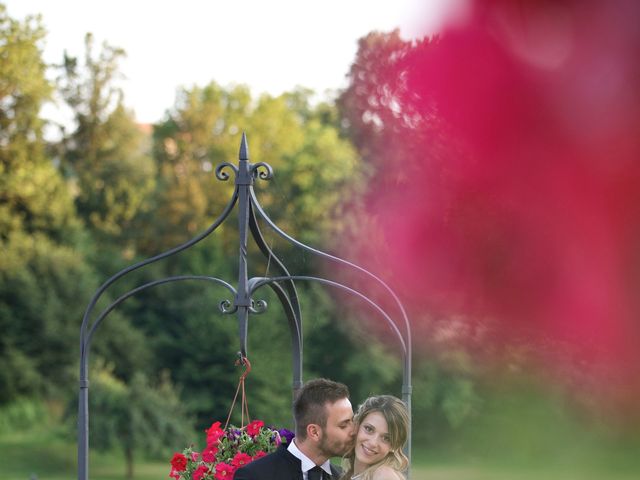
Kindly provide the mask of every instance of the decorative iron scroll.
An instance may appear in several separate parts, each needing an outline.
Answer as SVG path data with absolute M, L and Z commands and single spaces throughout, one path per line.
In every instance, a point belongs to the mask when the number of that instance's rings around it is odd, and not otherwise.
M 109 313 L 128 298 L 143 290 L 163 284 L 186 281 L 200 281 L 221 285 L 229 291 L 232 299 L 222 299 L 219 303 L 219 309 L 224 314 L 237 314 L 240 359 L 247 357 L 248 318 L 250 314 L 258 314 L 266 311 L 267 303 L 260 299 L 254 300 L 253 296 L 262 286 L 268 286 L 274 291 L 286 314 L 291 335 L 294 396 L 302 385 L 303 345 L 302 316 L 295 283 L 302 281 L 317 282 L 346 292 L 364 301 L 389 324 L 401 347 L 403 368 L 402 398 L 411 413 L 411 329 L 405 309 L 392 289 L 376 275 L 357 265 L 304 244 L 284 232 L 271 220 L 258 201 L 253 186 L 256 180 L 270 180 L 273 176 L 273 169 L 266 162 L 250 163 L 246 136 L 243 132 L 240 146 L 238 166 L 225 161 L 215 168 L 215 177 L 221 181 L 228 181 L 231 177 L 230 170 L 235 177 L 235 186 L 232 196 L 220 215 L 206 230 L 183 244 L 160 254 L 125 268 L 111 277 L 97 290 L 86 308 L 80 332 L 80 359 L 78 425 L 78 480 L 88 480 L 89 422 L 88 392 L 89 388 L 88 366 L 90 345 L 96 330 Z M 189 275 L 162 278 L 136 287 L 117 298 L 92 320 L 96 304 L 107 289 L 124 276 L 142 267 L 169 257 L 193 246 L 208 236 L 225 221 L 236 204 L 238 208 L 239 244 L 238 261 L 238 281 L 235 287 L 221 279 L 209 276 Z M 396 312 L 390 313 L 373 301 L 365 294 L 341 283 L 320 277 L 291 275 L 282 260 L 278 258 L 267 244 L 258 223 L 258 219 L 262 220 L 271 230 L 288 242 L 314 255 L 350 268 L 375 281 L 393 301 Z M 262 253 L 279 274 L 271 277 L 248 277 L 247 248 L 249 233 Z M 409 431 L 407 453 L 410 459 L 411 445 L 411 431 Z

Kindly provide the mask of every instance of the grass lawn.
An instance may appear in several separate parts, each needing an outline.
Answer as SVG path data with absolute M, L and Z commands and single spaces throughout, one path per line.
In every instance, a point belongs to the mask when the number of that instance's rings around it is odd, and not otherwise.
M 633 465 L 622 462 L 593 462 L 586 464 L 578 462 L 552 465 L 551 462 L 544 466 L 542 461 L 535 465 L 512 465 L 478 461 L 474 462 L 462 462 L 457 464 L 449 459 L 441 462 L 436 459 L 426 458 L 414 452 L 412 460 L 411 479 L 416 480 L 637 480 L 640 476 L 640 471 L 637 467 L 637 463 Z
M 483 466 L 472 467 L 468 466 L 444 465 L 440 466 L 416 466 L 412 468 L 411 479 L 416 480 L 605 480 L 637 480 L 638 472 L 615 473 L 587 472 L 579 468 L 574 470 L 564 469 L 542 469 L 506 468 Z
M 67 480 L 76 478 L 76 445 L 57 435 L 48 432 L 39 434 L 35 433 L 16 434 L 0 436 L 0 464 L 2 480 Z M 422 458 L 414 452 L 414 462 L 411 476 L 411 480 L 602 480 L 635 480 L 640 478 L 638 471 L 605 471 L 577 467 L 535 468 L 476 465 L 457 465 L 449 463 L 440 463 Z M 119 452 L 104 453 L 92 451 L 90 457 L 90 479 L 95 480 L 125 480 L 125 469 L 123 457 Z M 135 467 L 135 480 L 168 480 L 169 465 L 168 461 L 159 461 L 137 460 Z
M 2 470 L 0 477 L 4 480 L 69 480 L 77 477 L 77 452 L 75 444 L 49 433 L 39 434 L 29 433 L 0 436 L 0 463 Z M 91 451 L 90 456 L 90 478 L 94 480 L 121 480 L 125 478 L 125 465 L 123 457 L 119 452 L 104 453 Z M 158 461 L 152 462 L 141 460 L 135 464 L 135 478 L 141 480 L 168 480 L 169 467 L 167 462 Z

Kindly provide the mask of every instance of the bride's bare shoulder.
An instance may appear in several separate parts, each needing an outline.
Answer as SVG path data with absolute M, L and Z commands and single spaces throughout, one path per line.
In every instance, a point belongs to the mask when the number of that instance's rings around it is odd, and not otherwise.
M 405 480 L 405 477 L 401 473 L 394 469 L 388 466 L 384 465 L 376 469 L 372 477 L 372 480 Z

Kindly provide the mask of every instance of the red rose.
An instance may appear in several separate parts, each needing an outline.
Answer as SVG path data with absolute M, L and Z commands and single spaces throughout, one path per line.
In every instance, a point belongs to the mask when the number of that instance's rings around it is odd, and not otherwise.
M 187 465 L 187 458 L 181 453 L 176 452 L 173 457 L 170 463 L 175 471 L 179 472 L 185 470 Z
M 215 466 L 215 475 L 214 475 L 217 480 L 231 480 L 234 474 L 235 470 L 233 466 L 223 462 L 220 463 Z
M 173 468 L 172 468 L 169 474 L 169 477 L 174 478 L 172 479 L 179 480 L 180 478 L 180 474 Z
M 193 473 L 193 480 L 201 480 L 204 476 L 205 474 L 209 473 L 209 468 L 205 465 L 200 465 Z
M 231 463 L 234 467 L 239 468 L 244 466 L 252 461 L 252 457 L 246 453 L 238 452 L 233 458 Z
M 264 422 L 260 420 L 255 420 L 248 424 L 246 428 L 246 432 L 251 436 L 255 436 L 259 433 L 260 429 L 260 428 L 264 426 Z

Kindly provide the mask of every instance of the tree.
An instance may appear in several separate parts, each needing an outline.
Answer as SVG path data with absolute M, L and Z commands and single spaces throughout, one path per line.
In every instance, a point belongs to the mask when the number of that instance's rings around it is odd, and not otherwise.
M 358 159 L 349 142 L 341 138 L 331 118 L 329 105 L 323 104 L 315 108 L 310 105 L 310 91 L 299 90 L 274 97 L 268 95 L 252 100 L 246 87 L 223 88 L 213 82 L 203 88 L 198 87 L 180 92 L 175 106 L 170 112 L 167 120 L 156 129 L 154 148 L 160 174 L 156 215 L 163 220 L 155 239 L 163 239 L 165 249 L 187 239 L 186 232 L 193 234 L 203 229 L 221 210 L 229 198 L 230 186 L 215 179 L 211 170 L 222 161 L 236 162 L 241 132 L 248 134 L 251 162 L 268 162 L 277 174 L 266 189 L 258 181 L 261 202 L 265 208 L 275 207 L 271 213 L 275 220 L 285 221 L 284 228 L 294 235 L 306 235 L 313 231 L 325 231 L 328 239 L 339 224 L 333 220 L 340 206 L 356 197 L 361 190 L 362 179 L 357 167 Z M 284 201 L 288 206 L 283 210 L 278 206 Z M 319 237 L 312 235 L 308 240 L 319 241 Z M 171 230 L 180 236 L 175 238 Z
M 298 90 L 276 97 L 264 96 L 260 98 L 250 122 L 251 128 L 250 145 L 259 157 L 255 161 L 266 161 L 275 169 L 274 179 L 267 185 L 258 184 L 261 203 L 272 219 L 286 231 L 307 244 L 332 248 L 331 240 L 349 224 L 346 206 L 357 202 L 364 192 L 364 182 L 367 176 L 351 143 L 342 137 L 332 120 L 336 108 L 324 103 L 311 107 L 309 91 Z
M 3 253 L 0 263 L 0 323 L 3 333 L 0 343 L 0 402 L 10 402 L 21 396 L 46 395 L 56 398 L 67 393 L 63 386 L 72 382 L 77 355 L 76 346 L 84 299 L 88 301 L 98 282 L 93 270 L 87 259 L 93 248 L 77 217 L 69 187 L 48 156 L 42 134 L 44 122 L 38 115 L 42 106 L 50 97 L 52 86 L 45 78 L 45 65 L 41 57 L 40 44 L 45 35 L 38 18 L 28 17 L 23 24 L 8 17 L 4 6 L 0 5 L 0 165 L 0 247 Z M 120 358 L 117 371 L 126 379 L 128 370 L 145 362 L 143 341 L 116 313 L 102 329 L 95 344 L 95 355 Z M 112 117 L 123 113 L 117 110 Z
M 83 286 L 75 282 L 88 274 L 71 248 L 79 241 L 80 227 L 65 183 L 46 154 L 42 133 L 44 122 L 39 116 L 40 108 L 50 97 L 52 87 L 45 78 L 45 65 L 41 57 L 40 44 L 45 36 L 39 18 L 29 17 L 22 23 L 7 17 L 5 5 L 0 5 L 0 248 L 3 252 L 0 262 L 0 323 L 3 333 L 0 343 L 0 403 L 9 402 L 22 395 L 41 394 L 56 388 L 56 383 L 66 381 L 72 361 L 69 357 L 76 335 L 69 337 L 70 313 L 66 302 L 77 297 Z
M 158 385 L 151 385 L 143 373 L 136 373 L 129 384 L 124 383 L 113 375 L 108 366 L 98 364 L 95 372 L 92 391 L 90 395 L 91 409 L 91 444 L 100 449 L 119 447 L 123 449 L 126 463 L 126 478 L 130 479 L 134 478 L 134 459 L 136 452 L 148 455 L 159 455 L 168 454 L 167 445 L 186 444 L 192 432 L 189 421 L 185 415 L 182 405 L 173 387 L 165 377 Z
M 85 55 L 82 63 L 76 58 L 65 56 L 59 81 L 61 94 L 73 113 L 76 128 L 68 134 L 63 127 L 63 137 L 60 147 L 62 169 L 68 179 L 76 185 L 77 193 L 75 200 L 79 215 L 101 243 L 118 244 L 122 248 L 135 248 L 136 237 L 132 232 L 133 220 L 149 206 L 145 203 L 154 187 L 154 173 L 153 163 L 146 150 L 145 135 L 135 121 L 133 115 L 124 105 L 123 96 L 116 83 L 118 78 L 118 63 L 125 51 L 105 44 L 96 57 L 93 51 L 93 37 L 88 33 L 85 38 Z
M 156 127 L 154 135 L 154 157 L 157 163 L 158 185 L 154 199 L 155 209 L 148 219 L 149 236 L 145 250 L 148 254 L 155 253 L 182 243 L 197 232 L 202 230 L 219 215 L 230 194 L 230 184 L 216 181 L 212 171 L 218 162 L 233 161 L 237 156 L 238 144 L 231 139 L 239 139 L 241 121 L 249 112 L 250 95 L 247 87 L 239 86 L 227 91 L 211 81 L 209 85 L 179 92 L 176 104 L 170 112 L 166 120 Z
M 40 46 L 45 34 L 39 18 L 29 17 L 22 23 L 7 16 L 5 6 L 0 4 L 0 238 L 6 240 L 10 232 L 19 231 L 30 233 L 41 232 L 57 241 L 69 241 L 78 231 L 78 224 L 71 199 L 63 181 L 45 152 L 45 145 L 42 134 L 44 122 L 39 115 L 40 110 L 45 102 L 51 98 L 52 86 L 45 78 L 46 65 L 41 57 Z
M 359 40 L 357 53 L 348 75 L 350 85 L 340 94 L 336 103 L 342 120 L 343 133 L 352 141 L 365 162 L 382 173 L 377 181 L 390 184 L 405 183 L 415 170 L 416 157 L 425 154 L 424 147 L 429 146 L 429 152 L 436 153 L 442 146 L 442 131 L 436 108 L 429 96 L 429 92 L 412 88 L 408 83 L 411 73 L 415 68 L 416 56 L 429 57 L 438 44 L 438 37 L 409 41 L 401 40 L 399 29 L 389 33 L 372 32 Z

